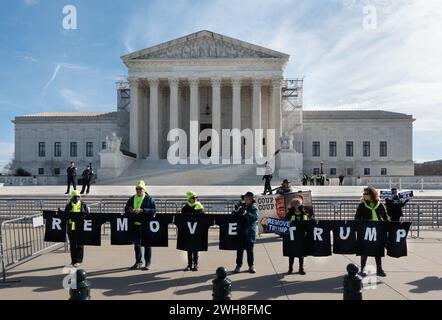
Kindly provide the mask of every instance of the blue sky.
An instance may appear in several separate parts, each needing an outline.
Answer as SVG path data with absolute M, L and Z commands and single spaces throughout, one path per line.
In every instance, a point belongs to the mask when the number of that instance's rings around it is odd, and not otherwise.
M 204 29 L 216 32 L 290 54 L 291 58 L 285 74 L 287 78 L 305 77 L 304 104 L 306 109 L 381 109 L 412 114 L 416 118 L 414 134 L 414 160 L 419 161 L 442 159 L 442 53 L 442 1 L 436 0 L 289 0 L 266 1 L 260 0 L 233 1 L 227 0 L 195 1 L 185 0 L 166 1 L 118 0 L 18 0 L 0 2 L 0 84 L 0 168 L 12 158 L 14 133 L 11 121 L 15 116 L 46 111 L 112 111 L 116 109 L 115 82 L 126 75 L 126 68 L 120 59 L 121 55 Z M 62 10 L 65 5 L 73 5 L 77 8 L 78 30 L 64 30 L 62 24 L 64 16 Z M 376 10 L 376 28 L 369 29 L 362 27 L 367 15 L 367 8 Z

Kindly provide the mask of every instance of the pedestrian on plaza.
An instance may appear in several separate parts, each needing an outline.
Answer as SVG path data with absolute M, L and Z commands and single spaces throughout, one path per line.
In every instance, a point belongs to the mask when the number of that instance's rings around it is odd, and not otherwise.
M 181 213 L 184 214 L 204 214 L 204 208 L 202 204 L 198 201 L 198 194 L 192 191 L 188 191 L 185 196 L 186 196 L 187 201 L 186 205 L 182 208 Z M 187 251 L 188 264 L 184 271 L 198 271 L 198 251 Z
M 343 184 L 345 176 L 342 174 L 339 176 L 339 186 L 343 186 Z
M 241 196 L 242 201 L 239 205 L 235 206 L 235 211 L 234 209 L 233 214 L 243 216 L 245 220 L 245 224 L 244 243 L 247 254 L 248 272 L 251 273 L 256 273 L 256 269 L 254 267 L 254 245 L 256 241 L 257 223 L 259 215 L 259 210 L 255 203 L 254 194 L 251 192 L 247 192 L 246 194 Z M 236 265 L 234 272 L 239 273 L 241 269 L 243 263 L 243 259 L 244 249 L 240 249 L 242 250 L 237 250 Z
M 137 182 L 135 186 L 136 194 L 130 198 L 128 200 L 125 207 L 125 214 L 142 215 L 156 215 L 156 205 L 155 201 L 146 191 L 146 186 L 143 180 Z M 142 268 L 142 222 L 138 221 L 133 221 L 133 239 L 135 255 L 135 264 L 129 270 L 135 270 L 140 269 L 145 270 L 150 270 L 152 257 L 152 248 L 145 245 L 144 252 L 145 266 Z
M 371 187 L 364 188 L 363 198 L 357 209 L 355 216 L 355 220 L 370 221 L 388 221 L 386 210 L 383 204 L 381 203 L 379 193 L 375 188 Z M 375 257 L 378 276 L 385 277 L 386 275 L 382 268 L 382 261 L 380 256 Z M 366 275 L 364 270 L 366 265 L 367 259 L 366 255 L 361 257 L 361 270 L 360 275 L 365 277 Z
M 385 201 L 387 212 L 387 214 L 391 221 L 400 221 L 400 220 L 403 215 L 403 207 L 408 203 L 409 199 L 403 199 L 399 196 L 397 188 L 392 188 L 391 190 L 392 194 L 392 198 L 386 198 Z
M 78 191 L 74 190 L 68 203 L 65 208 L 65 213 L 70 214 L 75 214 L 76 218 L 68 220 L 68 226 L 67 231 L 70 245 L 71 265 L 76 268 L 82 264 L 84 256 L 84 246 L 80 244 L 79 238 L 81 231 L 77 225 L 78 219 L 84 218 L 84 215 L 88 215 L 90 212 L 89 207 L 81 199 L 80 193 Z
M 268 193 L 268 194 L 272 194 L 272 192 L 271 181 L 273 177 L 272 175 L 272 171 L 270 166 L 267 161 L 266 164 L 266 170 L 265 174 L 262 178 L 262 180 L 265 180 L 264 191 L 262 194 L 265 195 Z
M 309 179 L 307 175 L 305 174 L 303 174 L 303 180 L 302 178 L 303 186 L 306 186 L 308 182 Z
M 69 194 L 70 190 L 70 186 L 71 184 L 73 185 L 73 189 L 76 190 L 76 177 L 77 169 L 73 161 L 71 161 L 70 164 L 66 170 L 67 174 L 67 190 L 65 194 Z
M 290 206 L 287 212 L 285 219 L 290 221 L 291 226 L 296 222 L 303 221 L 307 221 L 313 219 L 313 215 L 310 215 L 303 207 L 303 199 L 302 195 L 297 195 L 290 201 Z M 304 269 L 304 256 L 298 257 L 299 261 L 299 275 L 305 275 L 306 273 Z M 295 256 L 289 256 L 289 265 L 288 274 L 293 274 L 293 267 Z
M 82 173 L 82 189 L 80 193 L 80 194 L 84 194 L 85 190 L 87 195 L 88 193 L 89 195 L 91 181 L 93 177 L 94 173 L 91 167 L 91 164 L 88 164 L 85 169 Z

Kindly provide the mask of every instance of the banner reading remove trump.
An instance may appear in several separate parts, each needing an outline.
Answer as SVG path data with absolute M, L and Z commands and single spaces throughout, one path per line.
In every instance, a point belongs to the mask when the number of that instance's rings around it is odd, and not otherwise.
M 54 242 L 66 242 L 67 220 L 72 219 L 76 224 L 76 230 L 80 244 L 95 246 L 101 245 L 101 227 L 104 222 L 111 222 L 111 245 L 131 245 L 133 240 L 132 230 L 133 222 L 142 222 L 142 246 L 167 247 L 169 225 L 173 224 L 178 228 L 177 243 L 177 249 L 182 250 L 208 251 L 208 233 L 210 226 L 219 225 L 219 250 L 237 250 L 244 249 L 245 239 L 244 218 L 238 215 L 214 214 L 196 215 L 174 214 L 159 214 L 152 216 L 146 215 L 142 216 L 130 214 L 91 214 L 87 215 L 58 213 L 54 211 L 45 211 L 43 216 L 46 220 L 45 241 Z M 406 238 L 412 223 L 390 222 L 311 220 L 290 223 L 286 224 L 287 231 L 283 237 L 283 256 L 328 256 L 332 254 L 352 254 L 372 256 L 383 256 L 385 247 L 389 256 L 396 257 L 407 256 Z

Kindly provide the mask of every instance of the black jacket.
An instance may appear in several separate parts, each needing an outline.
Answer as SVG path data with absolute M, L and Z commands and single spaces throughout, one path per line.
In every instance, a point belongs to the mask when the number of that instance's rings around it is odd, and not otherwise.
M 359 204 L 355 216 L 355 220 L 360 220 L 371 221 L 372 219 L 372 213 L 370 209 L 366 208 L 365 203 L 364 201 Z M 386 210 L 383 204 L 379 202 L 379 206 L 376 210 L 377 216 L 379 221 L 388 221 L 388 216 L 387 218 Z
M 69 177 L 73 177 L 76 176 L 77 169 L 74 165 L 74 167 L 69 166 L 66 170 L 67 174 Z
M 94 174 L 95 173 L 91 170 L 93 169 L 85 169 L 82 173 L 82 175 L 83 179 L 87 181 L 91 181 L 92 178 Z
M 85 202 L 81 201 L 81 209 L 80 213 L 89 214 L 89 208 Z M 68 213 L 71 211 L 72 206 L 71 201 L 69 201 L 65 208 L 65 212 Z
M 279 194 L 283 195 L 284 194 L 291 193 L 292 191 L 293 190 L 289 187 L 290 188 L 285 188 L 281 186 L 277 188 L 276 193 Z
M 204 214 L 204 209 L 201 209 L 197 210 L 194 205 L 193 207 L 189 206 L 190 205 L 186 203 L 186 205 L 182 207 L 181 212 L 183 214 Z
M 143 211 L 143 213 L 152 214 L 152 215 L 156 213 L 156 205 L 154 200 L 151 196 L 146 193 L 143 201 L 140 207 Z M 127 202 L 125 206 L 125 213 L 128 214 L 130 213 L 130 209 L 135 207 L 134 206 L 134 200 L 135 196 L 132 196 Z
M 402 209 L 409 200 L 404 200 L 404 201 L 397 196 L 396 196 L 391 199 L 388 198 L 385 200 L 386 204 L 387 214 L 390 218 L 390 219 L 394 221 L 398 221 L 403 215 L 403 213 Z
M 82 217 L 74 218 L 68 220 L 68 226 L 67 231 L 69 234 L 74 233 L 79 230 L 78 229 L 72 230 L 72 226 L 71 223 L 74 222 L 74 223 L 80 221 L 76 219 L 81 219 L 86 215 L 90 214 L 90 212 L 89 208 L 85 202 L 81 201 L 80 215 L 81 213 L 82 215 Z M 72 206 L 71 201 L 69 201 L 65 208 L 65 213 L 68 214 L 71 212 Z

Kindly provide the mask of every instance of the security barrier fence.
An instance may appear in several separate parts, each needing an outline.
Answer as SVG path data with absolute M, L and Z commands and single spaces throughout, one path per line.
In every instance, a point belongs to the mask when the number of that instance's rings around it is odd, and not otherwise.
M 48 243 L 44 241 L 44 224 L 42 214 L 42 210 L 63 210 L 67 201 L 63 199 L 0 199 L 0 258 L 3 280 L 5 280 L 5 271 L 45 251 L 63 247 L 67 248 L 67 244 L 60 244 Z M 442 200 L 418 200 L 412 199 L 404 208 L 403 221 L 412 222 L 412 226 L 409 233 L 409 237 L 419 237 L 421 230 L 438 230 L 442 225 Z M 355 200 L 313 200 L 313 207 L 316 219 L 341 220 L 353 220 L 359 202 Z M 239 198 L 202 198 L 198 199 L 204 204 L 206 214 L 231 214 Z M 102 213 L 108 213 L 123 212 L 127 200 L 119 197 L 112 199 L 87 199 L 91 212 Z M 179 213 L 181 208 L 185 203 L 182 198 L 162 198 L 156 199 L 157 213 Z M 103 225 L 103 234 L 109 234 L 110 227 L 108 223 Z
M 31 214 L 1 222 L 0 233 L 0 265 L 2 273 L 1 274 L 0 284 L 5 283 L 6 281 L 6 270 L 7 270 L 42 253 L 47 250 L 59 248 L 66 245 L 62 243 L 53 243 L 45 242 L 44 237 L 45 230 L 42 212 L 38 214 Z

